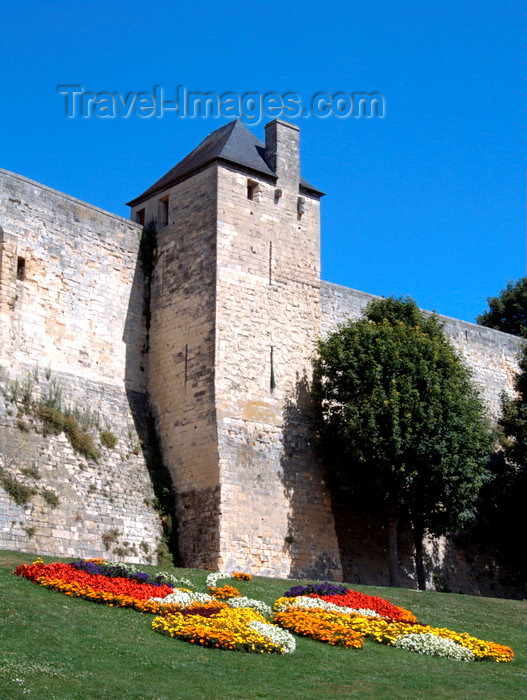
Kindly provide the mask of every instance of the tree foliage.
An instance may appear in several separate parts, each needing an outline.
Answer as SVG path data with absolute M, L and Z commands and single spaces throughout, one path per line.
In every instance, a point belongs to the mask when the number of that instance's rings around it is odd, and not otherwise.
M 515 335 L 527 337 L 527 276 L 514 282 L 509 282 L 506 287 L 500 292 L 499 296 L 487 298 L 489 310 L 483 313 L 476 318 L 477 323 L 482 325 Z
M 317 430 L 330 488 L 340 498 L 376 513 L 384 513 L 394 521 L 410 525 L 414 532 L 417 552 L 425 532 L 440 535 L 457 529 L 471 518 L 478 493 L 487 476 L 485 467 L 493 440 L 480 398 L 471 381 L 471 376 L 445 336 L 437 316 L 423 314 L 412 299 L 390 299 L 371 302 L 362 320 L 348 322 L 319 344 L 314 364 L 315 373 L 314 394 Z
M 527 469 L 527 344 L 522 349 L 519 360 L 519 372 L 515 379 L 514 386 L 517 393 L 515 398 L 503 397 L 503 412 L 500 421 L 500 426 L 505 437 L 505 454 L 508 460 L 514 464 L 525 473 Z
M 516 588 L 520 596 L 524 596 L 525 584 L 525 495 L 527 491 L 527 343 L 520 354 L 519 370 L 514 383 L 517 394 L 513 397 L 503 396 L 503 410 L 499 425 L 501 431 L 500 438 L 502 449 L 493 454 L 490 464 L 491 478 L 483 487 L 478 500 L 477 518 L 474 526 L 456 536 L 456 541 L 463 547 L 475 551 L 494 552 L 496 567 L 501 583 L 510 590 Z

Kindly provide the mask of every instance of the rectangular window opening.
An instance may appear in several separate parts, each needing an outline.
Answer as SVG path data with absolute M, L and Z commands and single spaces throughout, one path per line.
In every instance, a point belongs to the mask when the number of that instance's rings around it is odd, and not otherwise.
M 169 199 L 167 196 L 166 198 L 159 200 L 159 220 L 161 226 L 167 226 L 169 218 Z
M 259 182 L 249 179 L 247 181 L 247 198 L 252 201 L 255 201 L 259 192 Z
M 142 226 L 146 225 L 145 224 L 145 210 L 144 208 L 142 209 L 137 211 L 135 217 L 136 215 L 136 223 L 140 224 Z
M 276 384 L 274 370 L 274 347 L 270 345 L 270 389 L 272 393 L 276 387 Z
M 26 263 L 25 258 L 19 256 L 17 259 L 17 280 L 22 281 L 26 280 L 25 279 Z

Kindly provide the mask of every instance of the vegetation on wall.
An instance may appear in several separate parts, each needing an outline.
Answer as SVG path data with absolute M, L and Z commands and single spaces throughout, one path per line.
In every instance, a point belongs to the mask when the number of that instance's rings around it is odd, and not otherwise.
M 103 533 L 101 538 L 106 550 L 109 550 L 111 545 L 117 542 L 120 535 L 119 531 L 115 529 L 111 529 Z
M 113 449 L 117 444 L 118 440 L 116 436 L 112 432 L 108 430 L 103 430 L 100 434 L 100 439 L 102 444 L 109 449 Z
M 175 511 L 175 495 L 173 491 L 172 478 L 163 460 L 154 418 L 150 413 L 145 420 L 144 430 L 143 453 L 146 461 L 155 495 L 154 501 L 147 504 L 156 510 L 159 515 L 163 531 L 162 540 L 157 550 L 158 562 L 163 565 L 173 564 L 178 565 L 180 560 L 177 539 L 177 531 Z M 146 330 L 145 352 L 149 351 L 149 339 L 151 319 L 151 299 L 152 279 L 158 258 L 156 226 L 153 222 L 143 228 L 140 240 L 139 251 L 139 260 L 145 280 L 144 291 L 144 311 Z
M 12 476 L 7 474 L 2 470 L 0 473 L 0 484 L 10 498 L 14 501 L 16 505 L 23 506 L 27 504 L 36 493 L 35 489 L 28 486 L 19 480 Z
M 177 534 L 177 523 L 175 511 L 175 495 L 173 491 L 172 478 L 163 460 L 161 450 L 153 416 L 149 415 L 145 420 L 146 437 L 143 452 L 150 476 L 155 496 L 154 500 L 148 503 L 159 515 L 163 533 L 157 552 L 158 561 L 159 565 L 180 565 L 180 559 Z
M 144 311 L 146 330 L 145 352 L 149 351 L 149 339 L 151 320 L 151 297 L 152 277 L 158 259 L 157 246 L 157 234 L 155 224 L 152 222 L 143 228 L 139 245 L 139 260 L 145 280 L 144 290 Z
M 445 336 L 438 317 L 421 313 L 413 300 L 392 298 L 370 302 L 363 319 L 349 322 L 319 344 L 314 364 L 315 374 L 314 393 L 317 432 L 326 467 L 329 486 L 338 498 L 376 514 L 383 513 L 388 524 L 391 584 L 398 586 L 397 527 L 403 524 L 410 526 L 414 537 L 416 568 L 419 587 L 424 590 L 423 536 L 428 533 L 437 536 L 456 530 L 472 519 L 479 490 L 489 475 L 486 466 L 493 444 L 493 437 L 478 394 L 471 381 L 471 375 Z
M 139 248 L 139 259 L 142 271 L 146 279 L 151 279 L 157 260 L 157 234 L 155 224 L 152 222 L 143 228 L 140 239 Z
M 36 414 L 42 423 L 44 435 L 57 434 L 64 432 L 68 438 L 73 449 L 87 458 L 96 461 L 100 458 L 100 453 L 96 448 L 92 436 L 88 433 L 86 429 L 80 426 L 77 418 L 73 413 L 66 411 L 64 412 L 57 408 L 43 404 L 39 404 L 36 409 Z
M 503 413 L 500 421 L 500 425 L 504 438 L 506 458 L 519 470 L 525 475 L 527 468 L 527 345 L 525 345 L 519 357 L 519 371 L 514 381 L 516 396 L 512 398 L 504 396 L 502 400 Z
M 98 461 L 102 455 L 96 444 L 97 434 L 102 447 L 113 449 L 119 445 L 118 437 L 108 428 L 100 429 L 101 420 L 98 412 L 88 407 L 73 407 L 63 408 L 63 393 L 60 381 L 53 376 L 49 368 L 44 371 L 45 382 L 40 382 L 40 373 L 37 367 L 28 372 L 27 376 L 10 381 L 3 371 L 3 393 L 9 406 L 6 411 L 21 432 L 35 431 L 44 437 L 65 434 L 74 450 L 91 461 Z M 142 413 L 137 427 L 141 432 L 141 439 L 134 430 L 128 430 L 127 448 L 123 443 L 121 459 L 125 460 L 127 450 L 134 455 L 143 454 L 149 473 L 155 497 L 151 499 L 145 499 L 145 505 L 155 510 L 158 515 L 163 533 L 157 552 L 144 541 L 141 551 L 149 562 L 157 554 L 159 561 L 168 565 L 178 560 L 174 507 L 175 502 L 170 476 L 163 462 L 153 419 L 150 413 Z M 14 503 L 23 506 L 28 504 L 35 495 L 40 494 L 45 504 L 53 508 L 59 507 L 60 497 L 52 488 L 34 488 L 42 477 L 36 466 L 15 467 L 15 473 L 0 472 L 0 484 Z M 119 557 L 140 556 L 134 544 L 120 540 L 122 533 L 110 529 L 103 534 L 102 541 L 106 550 Z M 97 486 L 92 482 L 87 489 L 88 495 L 97 492 Z M 102 495 L 113 503 L 112 493 L 103 491 Z M 78 468 L 85 469 L 85 464 L 81 461 Z
M 43 498 L 50 507 L 55 508 L 59 505 L 60 500 L 58 495 L 50 489 L 43 489 L 42 494 Z
M 59 382 L 51 376 L 51 372 L 48 368 L 45 373 L 47 383 L 38 396 L 39 376 L 38 368 L 34 368 L 23 380 L 16 379 L 7 383 L 4 393 L 8 401 L 17 405 L 18 409 L 17 427 L 23 432 L 28 432 L 32 426 L 23 418 L 24 415 L 40 422 L 43 435 L 57 435 L 63 432 L 68 438 L 74 450 L 87 458 L 96 461 L 100 458 L 100 454 L 96 447 L 92 435 L 87 431 L 98 424 L 98 416 L 90 410 L 83 413 L 78 409 L 62 410 L 62 388 Z M 117 439 L 108 431 L 102 431 L 107 433 L 108 440 Z

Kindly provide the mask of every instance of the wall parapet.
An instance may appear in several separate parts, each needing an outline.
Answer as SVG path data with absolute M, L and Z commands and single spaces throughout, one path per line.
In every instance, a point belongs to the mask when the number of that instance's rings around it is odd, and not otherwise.
M 46 191 L 52 195 L 65 199 L 74 204 L 83 206 L 88 208 L 105 216 L 134 227 L 140 232 L 142 227 L 129 219 L 125 218 L 67 194 L 46 185 L 38 182 L 19 174 L 0 168 L 0 177 L 7 177 L 18 181 L 23 184 L 29 185 Z

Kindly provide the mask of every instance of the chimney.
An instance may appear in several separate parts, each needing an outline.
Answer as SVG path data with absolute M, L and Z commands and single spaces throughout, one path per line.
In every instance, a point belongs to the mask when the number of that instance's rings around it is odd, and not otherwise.
M 297 126 L 276 118 L 265 125 L 265 159 L 270 168 L 275 171 L 280 181 L 286 183 L 297 192 L 300 178 L 299 130 Z

